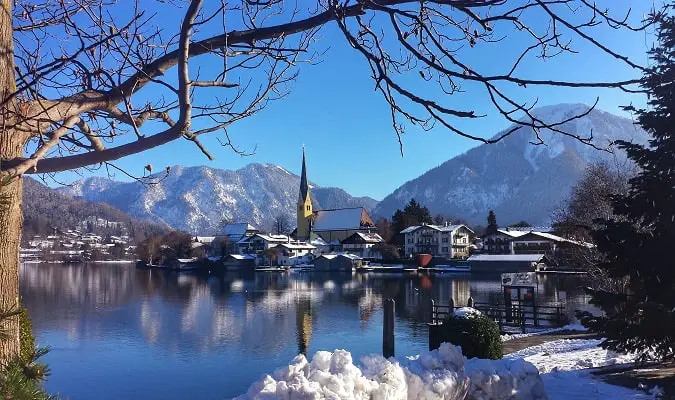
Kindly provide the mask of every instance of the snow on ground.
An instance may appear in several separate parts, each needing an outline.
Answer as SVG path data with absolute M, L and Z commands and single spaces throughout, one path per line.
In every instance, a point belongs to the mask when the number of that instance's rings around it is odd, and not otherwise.
M 584 400 L 597 399 L 655 399 L 659 393 L 658 389 L 653 388 L 649 393 L 608 384 L 590 372 L 588 368 L 600 367 L 633 362 L 636 358 L 632 355 L 618 354 L 598 347 L 602 340 L 596 339 L 569 339 L 552 341 L 526 348 L 517 352 L 506 355 L 505 359 L 517 359 L 527 361 L 535 365 L 540 372 L 549 400 L 564 399 L 580 399 Z
M 532 330 L 526 333 L 509 334 L 505 334 L 501 335 L 502 342 L 525 337 L 547 334 L 563 331 L 574 331 L 585 332 L 588 330 L 584 326 L 578 323 L 574 323 L 558 328 L 554 328 L 542 330 L 538 329 Z
M 628 355 L 618 354 L 598 347 L 602 340 L 600 339 L 561 339 L 526 348 L 522 350 L 506 355 L 504 359 L 523 359 L 532 363 L 538 368 L 541 373 L 561 371 L 572 371 L 582 369 L 634 362 L 635 358 L 633 355 Z

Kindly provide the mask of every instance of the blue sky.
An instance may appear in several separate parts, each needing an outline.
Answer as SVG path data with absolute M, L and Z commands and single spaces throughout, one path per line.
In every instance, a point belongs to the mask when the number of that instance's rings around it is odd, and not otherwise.
M 374 88 L 367 65 L 360 54 L 348 46 L 335 25 L 331 24 L 322 30 L 319 48 L 328 48 L 319 65 L 303 65 L 289 97 L 270 105 L 263 111 L 232 126 L 229 133 L 238 147 L 246 152 L 255 149 L 254 155 L 242 157 L 219 144 L 215 133 L 203 140 L 216 159 L 210 162 L 193 144 L 183 140 L 120 160 L 116 164 L 136 174 L 142 174 L 142 167 L 149 163 L 159 169 L 169 165 L 202 165 L 225 169 L 238 169 L 249 163 L 268 163 L 280 165 L 293 172 L 299 173 L 302 144 L 306 145 L 309 179 L 318 185 L 341 187 L 353 195 L 368 195 L 379 200 L 409 180 L 480 143 L 457 136 L 439 126 L 428 132 L 409 125 L 403 138 L 404 156 L 400 155 L 396 136 L 391 126 L 388 105 Z M 561 56 L 545 62 L 531 57 L 518 74 L 524 77 L 547 77 L 564 80 L 610 80 L 636 77 L 637 73 L 631 71 L 614 60 L 602 54 L 580 38 L 574 38 L 573 45 L 581 54 Z M 543 88 L 507 89 L 525 101 L 539 98 L 539 106 L 561 103 L 592 103 L 600 96 L 599 108 L 621 115 L 618 106 L 632 103 L 642 104 L 642 98 L 615 90 Z M 457 126 L 479 136 L 490 137 L 508 126 L 507 122 L 495 114 L 483 90 L 467 87 L 467 93 L 449 98 L 420 79 L 419 87 L 414 77 L 405 77 L 404 82 L 421 93 L 446 104 L 489 112 L 489 116 L 469 124 L 460 121 Z M 524 44 L 511 39 L 489 47 L 481 45 L 462 53 L 472 66 L 484 71 L 495 71 L 512 62 L 513 56 Z M 646 50 L 651 46 L 652 38 L 644 33 L 630 33 L 604 28 L 595 30 L 594 36 L 605 44 L 630 56 L 633 60 L 643 65 L 647 63 Z M 633 15 L 638 18 L 651 2 L 640 0 L 618 0 L 607 3 L 619 10 L 634 7 Z M 67 172 L 59 178 L 67 182 L 80 176 Z M 115 179 L 125 180 L 119 173 Z

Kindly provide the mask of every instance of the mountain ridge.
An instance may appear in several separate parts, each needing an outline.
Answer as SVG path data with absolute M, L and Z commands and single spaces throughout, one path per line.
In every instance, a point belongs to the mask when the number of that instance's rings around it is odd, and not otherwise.
M 68 186 L 56 190 L 70 197 L 81 197 L 90 201 L 103 201 L 127 212 L 136 218 L 160 223 L 195 234 L 217 234 L 224 221 L 248 221 L 262 229 L 271 228 L 272 220 L 279 215 L 284 215 L 291 221 L 295 221 L 295 213 L 300 177 L 280 166 L 272 164 L 252 163 L 235 170 L 227 170 L 202 166 L 186 167 L 177 165 L 172 167 L 170 173 L 165 177 L 160 178 L 160 174 L 153 175 L 160 181 L 156 185 L 146 186 L 138 182 L 121 182 L 101 177 L 91 177 L 79 180 Z M 311 183 L 313 203 L 316 209 L 348 207 L 364 207 L 370 211 L 378 202 L 368 197 L 353 197 L 342 189 L 334 187 L 322 187 Z
M 585 167 L 592 162 L 625 162 L 625 154 L 616 151 L 612 154 L 600 151 L 576 139 L 544 129 L 539 132 L 545 145 L 533 145 L 529 143 L 535 137 L 531 129 L 522 128 L 496 143 L 477 146 L 438 165 L 418 177 L 403 184 L 380 202 L 374 209 L 374 215 L 390 217 L 396 209 L 402 208 L 412 197 L 429 207 L 432 213 L 440 213 L 452 218 L 462 218 L 473 224 L 484 224 L 489 209 L 494 209 L 502 225 L 524 220 L 537 225 L 550 223 L 550 215 L 564 200 L 573 186 L 581 176 Z M 581 104 L 558 104 L 533 110 L 535 116 L 546 121 L 561 121 L 583 112 L 590 112 L 586 117 L 566 122 L 561 128 L 584 137 L 592 132 L 595 146 L 605 148 L 618 139 L 646 143 L 648 135 L 628 119 Z M 493 136 L 497 138 L 507 129 Z

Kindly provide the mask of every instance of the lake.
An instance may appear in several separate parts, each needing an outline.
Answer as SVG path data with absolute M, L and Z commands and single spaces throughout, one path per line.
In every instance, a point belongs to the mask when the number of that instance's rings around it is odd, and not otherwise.
M 45 359 L 52 370 L 45 387 L 50 391 L 73 400 L 98 399 L 225 399 L 244 393 L 253 381 L 290 361 L 301 351 L 310 355 L 319 350 L 348 349 L 357 361 L 362 355 L 382 352 L 382 301 L 390 296 L 396 300 L 395 347 L 397 356 L 414 355 L 427 349 L 427 328 L 423 317 L 430 297 L 444 304 L 451 298 L 458 304 L 465 304 L 470 295 L 478 302 L 501 301 L 500 275 L 447 275 L 425 276 L 394 274 L 258 273 L 228 273 L 221 276 L 203 276 L 154 270 L 142 270 L 124 264 L 24 264 L 20 271 L 20 289 L 23 302 L 29 310 L 38 344 L 52 348 Z M 540 302 L 565 301 L 568 312 L 587 307 L 588 299 L 580 288 L 582 282 L 580 276 L 540 274 L 537 295 Z

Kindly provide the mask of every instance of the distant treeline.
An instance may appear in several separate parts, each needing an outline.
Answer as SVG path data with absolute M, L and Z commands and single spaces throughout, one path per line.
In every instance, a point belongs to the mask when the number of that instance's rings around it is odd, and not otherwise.
M 149 222 L 136 220 L 125 213 L 104 203 L 94 203 L 79 199 L 72 199 L 62 195 L 39 182 L 31 178 L 25 178 L 23 192 L 24 232 L 23 237 L 28 238 L 34 235 L 45 235 L 52 234 L 55 228 L 62 231 L 79 227 L 84 231 L 106 236 L 106 235 L 121 235 L 123 230 L 120 226 L 97 226 L 92 223 L 87 223 L 83 226 L 82 222 L 92 217 L 112 221 L 120 222 L 124 225 L 129 236 L 137 241 L 142 240 L 149 235 L 160 235 L 166 233 L 169 229 L 163 226 Z

